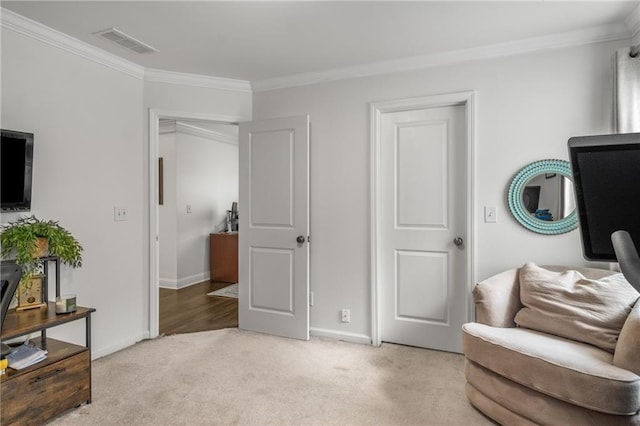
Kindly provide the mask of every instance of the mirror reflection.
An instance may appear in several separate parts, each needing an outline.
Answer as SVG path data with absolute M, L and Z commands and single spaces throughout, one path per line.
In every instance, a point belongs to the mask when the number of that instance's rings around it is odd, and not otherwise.
M 534 176 L 525 183 L 522 193 L 521 199 L 523 208 L 530 214 L 532 218 L 544 221 L 557 221 L 567 217 L 574 211 L 575 207 L 573 188 L 573 184 L 571 179 L 558 173 L 541 173 Z

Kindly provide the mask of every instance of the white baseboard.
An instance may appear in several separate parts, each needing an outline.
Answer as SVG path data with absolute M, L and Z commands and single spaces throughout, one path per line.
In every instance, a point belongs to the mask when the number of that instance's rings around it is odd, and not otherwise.
M 318 337 L 326 337 L 348 342 L 355 343 L 371 345 L 372 343 L 372 339 L 370 336 L 358 333 L 345 332 L 334 330 L 312 327 L 310 327 L 310 335 Z
M 178 279 L 179 280 L 174 279 L 162 278 L 159 279 L 159 288 L 173 289 L 177 290 L 183 288 L 206 281 L 210 279 L 210 271 L 206 271 L 201 273 Z
M 354 343 L 371 345 L 371 337 L 363 334 L 347 332 L 311 327 L 310 330 L 310 335 L 317 337 L 324 337 Z M 97 349 L 93 347 L 91 356 L 93 361 L 126 348 L 146 339 L 149 339 L 149 332 L 145 332 L 139 335 L 127 338 L 109 346 Z
M 160 278 L 159 281 L 159 286 L 160 288 L 173 289 L 177 289 L 178 287 L 177 280 L 173 280 L 164 278 Z
M 127 338 L 116 343 L 103 348 L 96 349 L 92 346 L 91 353 L 92 360 L 94 360 L 103 357 L 121 350 L 133 345 L 141 341 L 149 338 L 149 332 L 145 332 L 139 335 Z

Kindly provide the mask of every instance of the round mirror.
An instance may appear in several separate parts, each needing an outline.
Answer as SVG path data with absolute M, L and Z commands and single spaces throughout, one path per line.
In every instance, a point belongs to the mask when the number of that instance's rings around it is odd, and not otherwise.
M 561 234 L 577 229 L 577 217 L 570 166 L 567 161 L 550 159 L 534 162 L 526 166 L 518 172 L 512 181 L 508 193 L 508 205 L 515 219 L 528 230 L 543 234 Z

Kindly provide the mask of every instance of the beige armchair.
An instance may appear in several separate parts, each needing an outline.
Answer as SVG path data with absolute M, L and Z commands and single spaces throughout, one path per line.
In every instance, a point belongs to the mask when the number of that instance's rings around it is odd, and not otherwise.
M 633 298 L 621 321 L 621 332 L 612 339 L 614 349 L 603 349 L 594 345 L 553 334 L 554 330 L 541 332 L 516 325 L 516 317 L 524 306 L 521 300 L 520 267 L 499 274 L 477 284 L 473 292 L 476 310 L 476 322 L 463 325 L 463 349 L 465 357 L 466 394 L 472 405 L 489 417 L 503 425 L 640 425 L 640 301 Z M 589 279 L 600 280 L 614 275 L 612 271 L 584 268 L 573 268 Z M 569 268 L 543 267 L 548 270 L 559 272 Z M 559 334 L 563 335 L 561 321 L 557 321 Z M 552 321 L 545 326 L 553 328 L 556 321 Z

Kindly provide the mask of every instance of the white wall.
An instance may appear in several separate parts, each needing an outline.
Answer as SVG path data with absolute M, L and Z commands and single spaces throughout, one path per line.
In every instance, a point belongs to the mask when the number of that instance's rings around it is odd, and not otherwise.
M 570 136 L 610 132 L 611 121 L 610 69 L 613 50 L 627 42 L 605 43 L 415 71 L 255 93 L 253 115 L 256 119 L 311 114 L 311 286 L 316 302 L 311 309 L 311 328 L 370 336 L 370 163 L 369 106 L 372 102 L 472 90 L 477 93 L 475 153 L 476 164 L 474 220 L 476 224 L 475 236 L 467 236 L 475 248 L 475 279 L 482 279 L 502 270 L 529 262 L 583 265 L 578 232 L 557 236 L 542 236 L 526 230 L 516 223 L 507 210 L 506 192 L 511 179 L 526 163 L 547 158 L 568 159 L 566 144 Z M 483 206 L 497 206 L 498 223 L 483 224 Z M 338 313 L 341 308 L 351 308 L 351 324 L 341 324 Z
M 147 320 L 143 313 L 144 293 L 143 278 L 145 266 L 143 231 L 145 225 L 143 187 L 143 110 L 143 84 L 141 80 L 3 28 L 2 37 L 2 127 L 35 133 L 32 213 L 43 219 L 53 219 L 72 232 L 84 247 L 83 266 L 78 270 L 62 269 L 62 293 L 76 293 L 78 304 L 97 308 L 93 318 L 93 355 L 106 353 L 134 343 L 145 335 Z M 64 336 L 79 343 L 84 343 L 83 325 L 81 321 L 76 324 L 59 327 L 48 333 L 53 337 Z M 128 207 L 128 221 L 115 223 L 113 209 L 115 205 Z M 2 222 L 15 219 L 17 214 L 2 216 Z M 51 286 L 49 296 L 56 296 Z
M 161 134 L 159 138 L 159 146 L 158 155 L 163 158 L 163 205 L 158 205 L 159 235 L 160 240 L 159 249 L 159 276 L 160 286 L 165 287 L 177 287 L 178 277 L 177 240 L 177 203 L 176 198 L 177 194 L 176 183 L 176 134 L 173 130 L 172 132 Z

